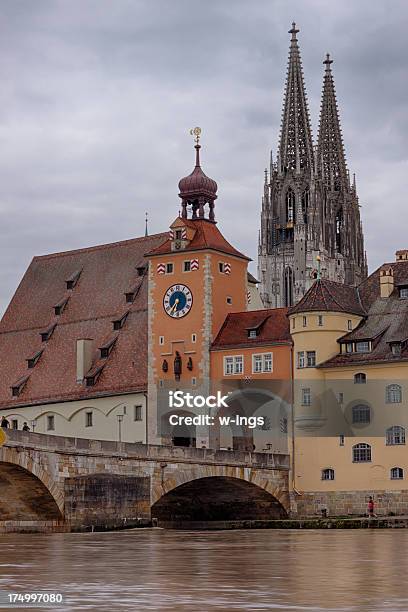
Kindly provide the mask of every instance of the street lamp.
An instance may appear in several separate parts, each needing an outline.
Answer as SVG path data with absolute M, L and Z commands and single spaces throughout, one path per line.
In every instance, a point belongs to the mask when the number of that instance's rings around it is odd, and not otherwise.
M 33 434 L 35 432 L 35 428 L 37 424 L 37 423 L 36 419 L 32 419 L 34 420 L 31 420 L 31 426 Z
M 124 416 L 123 414 L 119 414 L 117 415 L 118 423 L 119 441 L 120 444 L 122 440 L 122 429 L 121 427 Z

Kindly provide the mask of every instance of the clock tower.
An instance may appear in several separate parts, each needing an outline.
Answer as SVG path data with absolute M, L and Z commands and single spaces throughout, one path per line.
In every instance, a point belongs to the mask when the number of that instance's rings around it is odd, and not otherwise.
M 170 391 L 180 390 L 197 395 L 208 396 L 217 381 L 211 381 L 210 358 L 210 346 L 228 313 L 247 310 L 247 266 L 250 259 L 238 251 L 224 238 L 217 226 L 215 215 L 215 201 L 217 197 L 217 183 L 203 172 L 200 163 L 200 127 L 191 131 L 195 137 L 196 162 L 192 173 L 179 181 L 179 196 L 181 200 L 181 213 L 170 226 L 167 241 L 146 255 L 149 261 L 148 336 L 148 410 L 149 414 L 147 439 L 150 444 L 166 444 L 191 445 L 199 447 L 210 445 L 208 427 L 194 427 L 194 433 L 175 431 L 169 427 L 169 414 L 178 413 L 193 416 L 206 413 L 204 408 L 185 407 L 176 410 L 169 405 Z

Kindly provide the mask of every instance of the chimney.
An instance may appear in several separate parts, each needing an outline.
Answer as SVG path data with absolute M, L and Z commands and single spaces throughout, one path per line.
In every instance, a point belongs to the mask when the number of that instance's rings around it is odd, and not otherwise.
M 380 271 L 380 292 L 382 298 L 388 298 L 392 293 L 394 289 L 394 275 L 393 270 L 390 266 L 389 268 L 382 268 Z
M 78 383 L 82 383 L 86 373 L 88 372 L 92 365 L 92 349 L 93 339 L 78 339 L 76 342 L 76 359 L 77 365 L 76 372 L 76 378 Z
M 408 249 L 402 249 L 404 250 L 400 250 L 396 251 L 396 261 L 404 261 L 408 260 Z

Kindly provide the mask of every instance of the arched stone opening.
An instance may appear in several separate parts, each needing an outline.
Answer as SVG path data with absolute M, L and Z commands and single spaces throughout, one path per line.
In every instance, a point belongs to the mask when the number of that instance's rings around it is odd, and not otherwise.
M 172 416 L 179 418 L 188 417 L 193 418 L 197 415 L 191 412 L 183 410 L 172 410 L 161 416 L 161 429 L 162 443 L 165 445 L 188 447 L 196 447 L 196 442 L 197 434 L 195 425 L 182 422 L 173 424 L 169 421 Z
M 260 486 L 242 479 L 225 476 L 215 476 L 196 479 L 177 486 L 158 499 L 151 509 L 152 518 L 157 520 L 159 526 L 171 528 L 194 526 L 196 522 L 200 528 L 204 524 L 210 527 L 216 523 L 227 524 L 232 521 L 263 521 L 286 518 L 287 513 L 284 507 L 276 497 Z
M 22 521 L 55 520 L 62 519 L 62 514 L 58 506 L 56 501 L 50 492 L 40 479 L 26 469 L 12 463 L 0 462 L 0 488 L 1 492 L 0 503 L 0 521 Z

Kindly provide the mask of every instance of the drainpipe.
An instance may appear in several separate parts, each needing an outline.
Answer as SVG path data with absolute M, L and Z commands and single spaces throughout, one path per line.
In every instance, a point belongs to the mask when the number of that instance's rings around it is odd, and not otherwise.
M 145 398 L 145 417 L 146 423 L 145 427 L 146 445 L 148 444 L 148 396 L 147 392 L 144 392 L 143 394 Z
M 296 481 L 295 470 L 296 466 L 295 455 L 295 427 L 294 404 L 294 356 L 293 343 L 290 350 L 291 360 L 291 415 L 292 443 L 292 489 L 298 496 L 303 494 L 296 489 Z

